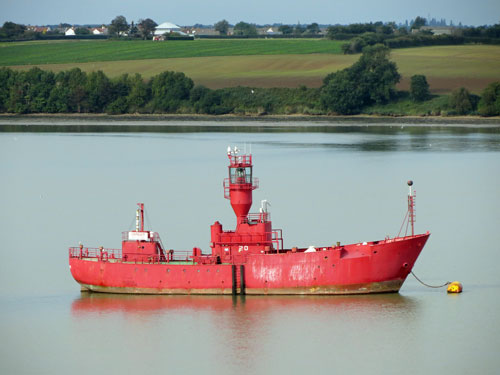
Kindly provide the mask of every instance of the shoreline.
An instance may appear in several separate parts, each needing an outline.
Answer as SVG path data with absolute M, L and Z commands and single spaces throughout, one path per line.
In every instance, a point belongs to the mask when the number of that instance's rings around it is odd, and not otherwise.
M 26 127 L 50 127 L 55 129 L 65 127 L 89 128 L 96 127 L 120 128 L 133 127 L 155 128 L 162 127 L 200 127 L 215 128 L 222 127 L 277 128 L 284 129 L 288 128 L 337 127 L 351 127 L 386 126 L 391 127 L 397 125 L 424 127 L 459 127 L 482 128 L 500 128 L 500 117 L 458 116 L 451 117 L 431 116 L 382 116 L 366 115 L 338 116 L 272 115 L 250 116 L 223 115 L 219 116 L 212 115 L 144 114 L 111 115 L 103 114 L 28 114 L 24 115 L 0 114 L 0 132 L 6 132 L 20 130 L 29 131 Z

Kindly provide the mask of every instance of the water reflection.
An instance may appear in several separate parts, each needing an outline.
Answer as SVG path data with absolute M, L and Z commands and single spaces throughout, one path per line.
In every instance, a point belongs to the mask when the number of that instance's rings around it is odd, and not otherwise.
M 338 140 L 333 138 L 331 142 L 290 142 L 283 141 L 279 142 L 255 142 L 255 144 L 264 144 L 269 146 L 280 147 L 322 149 L 334 151 L 386 152 L 430 152 L 452 152 L 475 151 L 500 151 L 500 137 L 493 139 L 476 135 L 470 136 L 456 136 L 435 134 L 407 135 L 399 135 L 395 134 L 391 137 L 384 136 L 378 137 L 373 136 L 361 137 L 350 137 L 347 139 Z
M 327 310 L 331 312 L 335 311 L 373 313 L 378 313 L 402 311 L 412 314 L 419 304 L 413 298 L 397 294 L 360 295 L 338 296 L 205 296 L 175 295 L 127 295 L 115 294 L 83 293 L 71 303 L 71 311 L 74 316 L 106 312 L 122 312 L 136 314 L 150 314 L 167 313 L 180 310 L 187 310 L 208 311 L 238 315 L 252 314 L 260 315 L 267 312 L 314 311 L 319 312 Z
M 160 345 L 165 348 L 186 339 L 196 349 L 203 347 L 202 357 L 208 367 L 225 369 L 221 373 L 235 373 L 243 369 L 248 373 L 267 373 L 293 370 L 296 365 L 303 366 L 305 357 L 318 360 L 326 355 L 336 357 L 335 362 L 345 363 L 343 346 L 350 348 L 359 347 L 358 335 L 362 335 L 365 340 L 378 337 L 381 333 L 400 330 L 414 334 L 421 316 L 420 302 L 413 298 L 396 294 L 348 296 L 176 296 L 147 296 L 96 294 L 84 293 L 72 302 L 71 313 L 76 321 L 91 325 L 102 324 L 104 315 L 111 316 L 113 322 L 124 318 L 129 331 L 132 323 L 134 332 L 148 331 L 153 327 L 162 340 Z M 379 355 L 379 349 L 374 348 L 371 357 Z M 333 355 L 328 348 L 337 348 Z
M 341 135 L 341 141 L 337 141 L 335 136 L 329 142 L 322 139 L 291 143 L 284 141 L 275 144 L 284 147 L 321 148 L 346 151 L 376 152 L 417 151 L 500 151 L 500 126 L 425 126 L 413 124 L 395 123 L 385 121 L 385 125 L 379 125 L 375 122 L 365 125 L 345 120 L 346 124 L 332 124 L 317 122 L 284 124 L 284 122 L 252 121 L 189 121 L 185 124 L 181 121 L 168 122 L 154 121 L 141 122 L 137 121 L 75 121 L 63 122 L 57 125 L 40 123 L 26 120 L 0 123 L 0 132 L 66 133 L 89 133 L 100 134 L 105 133 L 118 134 L 155 134 L 155 138 L 160 134 L 215 133 L 302 133 L 314 136 L 319 134 L 332 135 Z M 271 141 L 262 144 L 274 145 Z

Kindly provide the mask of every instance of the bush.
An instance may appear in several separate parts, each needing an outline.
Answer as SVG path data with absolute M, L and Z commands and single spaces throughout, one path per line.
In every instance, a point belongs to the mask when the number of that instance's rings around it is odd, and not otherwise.
M 461 87 L 461 88 L 454 90 L 451 95 L 449 99 L 449 105 L 450 109 L 456 112 L 457 114 L 462 115 L 468 114 L 472 112 L 476 109 L 479 97 L 473 95 L 465 88 Z
M 500 82 L 494 82 L 489 85 L 486 88 L 482 93 L 481 99 L 478 107 L 479 113 L 483 116 L 496 116 L 500 115 Z
M 106 109 L 106 113 L 109 114 L 114 115 L 126 113 L 128 109 L 128 105 L 126 97 L 120 97 L 114 101 L 107 106 Z
M 345 114 L 347 115 L 359 113 L 364 104 L 363 93 L 358 83 L 349 70 L 345 69 L 330 77 L 327 85 L 323 87 L 321 97 L 321 104 L 327 109 L 339 114 Z
M 428 84 L 425 75 L 415 75 L 411 77 L 410 90 L 410 95 L 412 100 L 418 102 L 424 101 L 430 98 L 429 84 Z
M 183 73 L 167 71 L 153 77 L 151 80 L 152 105 L 155 112 L 175 112 L 181 105 L 183 100 L 189 100 L 190 92 L 194 85 L 192 80 L 184 75 Z

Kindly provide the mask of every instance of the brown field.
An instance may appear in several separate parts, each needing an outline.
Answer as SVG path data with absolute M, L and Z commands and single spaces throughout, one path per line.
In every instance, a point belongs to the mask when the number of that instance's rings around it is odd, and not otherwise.
M 134 74 L 139 73 L 147 79 L 165 70 L 182 71 L 197 83 L 212 88 L 218 88 L 235 86 L 270 87 L 296 87 L 303 85 L 310 87 L 319 87 L 324 77 L 329 73 L 349 66 L 358 59 L 359 55 L 310 54 L 308 55 L 265 55 L 181 58 L 62 64 L 38 65 L 41 69 L 49 69 L 55 71 L 67 70 L 74 67 L 79 67 L 85 71 L 103 70 L 109 77 L 115 77 L 124 73 Z M 458 87 L 465 87 L 478 94 L 489 82 L 500 81 L 500 46 L 467 45 L 465 46 L 436 46 L 393 50 L 391 57 L 396 63 L 402 76 L 399 88 L 408 90 L 410 77 L 415 74 L 425 74 L 433 93 L 447 93 Z M 11 68 L 26 70 L 33 66 L 16 66 Z

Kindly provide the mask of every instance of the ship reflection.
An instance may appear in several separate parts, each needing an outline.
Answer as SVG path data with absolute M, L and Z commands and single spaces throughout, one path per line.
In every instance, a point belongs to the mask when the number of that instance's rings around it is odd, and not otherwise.
M 417 301 L 413 298 L 397 294 L 359 295 L 337 296 L 201 296 L 179 295 L 131 295 L 88 293 L 83 293 L 72 302 L 71 311 L 74 315 L 98 313 L 103 313 L 121 312 L 141 314 L 150 314 L 166 313 L 179 310 L 193 310 L 223 312 L 256 313 L 295 311 L 303 310 L 313 312 L 330 311 L 358 313 L 367 313 L 402 312 L 413 313 L 418 305 Z
M 393 294 L 346 296 L 203 296 L 178 295 L 173 296 L 131 295 L 119 295 L 92 293 L 84 293 L 72 302 L 71 313 L 75 320 L 92 326 L 110 323 L 109 317 L 118 322 L 126 321 L 127 332 L 144 337 L 162 337 L 161 344 L 164 351 L 174 353 L 185 360 L 184 351 L 178 352 L 178 346 L 200 347 L 200 360 L 210 365 L 214 361 L 222 362 L 228 373 L 239 373 L 243 368 L 248 373 L 268 373 L 268 368 L 275 368 L 280 361 L 276 362 L 276 353 L 297 353 L 297 342 L 328 343 L 333 347 L 342 347 L 345 343 L 356 346 L 356 332 L 361 335 L 374 330 L 376 335 L 389 329 L 404 330 L 410 334 L 419 328 L 419 302 L 416 298 Z M 319 349 L 309 347 L 302 349 L 313 357 L 317 350 L 325 351 L 327 346 L 319 344 Z

